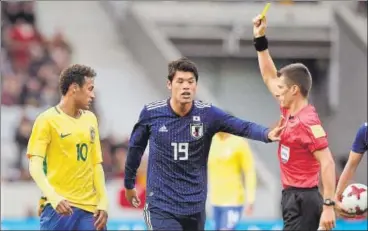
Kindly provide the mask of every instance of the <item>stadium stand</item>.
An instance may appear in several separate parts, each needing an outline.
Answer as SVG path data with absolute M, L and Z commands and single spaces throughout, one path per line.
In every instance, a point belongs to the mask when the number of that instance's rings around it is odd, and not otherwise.
M 57 104 L 60 96 L 58 88 L 58 76 L 62 69 L 68 66 L 71 62 L 73 49 L 61 30 L 50 37 L 47 37 L 41 33 L 37 25 L 37 15 L 34 10 L 35 6 L 34 0 L 26 2 L 2 2 L 2 31 L 1 63 L 2 87 L 1 96 L 2 116 L 1 120 L 2 126 L 2 167 L 2 180 L 12 181 L 21 180 L 30 180 L 25 155 L 25 150 L 35 117 L 42 109 Z M 127 144 L 127 138 L 121 140 L 108 136 L 101 141 L 104 151 L 104 166 L 108 180 L 124 175 L 124 161 Z M 93 111 L 98 114 L 94 106 Z

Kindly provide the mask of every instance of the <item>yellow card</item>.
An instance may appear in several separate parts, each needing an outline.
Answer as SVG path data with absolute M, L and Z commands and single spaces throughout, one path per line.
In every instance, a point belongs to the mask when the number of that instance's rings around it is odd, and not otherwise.
M 320 125 L 312 125 L 314 126 L 310 126 L 312 132 L 315 138 L 318 138 L 326 136 L 326 134 L 322 126 Z
M 269 8 L 271 3 L 267 3 L 264 8 L 261 14 L 261 18 L 262 20 L 265 16 Z

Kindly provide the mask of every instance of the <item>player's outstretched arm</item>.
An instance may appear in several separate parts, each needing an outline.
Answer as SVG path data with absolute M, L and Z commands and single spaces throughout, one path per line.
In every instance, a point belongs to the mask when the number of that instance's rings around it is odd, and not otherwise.
M 140 165 L 142 157 L 147 146 L 149 137 L 148 113 L 144 107 L 140 114 L 139 121 L 135 125 L 132 132 L 129 143 L 128 151 L 125 168 L 125 176 L 124 183 L 126 190 L 126 195 L 127 199 L 133 206 L 138 207 L 140 203 L 135 191 L 135 186 L 137 171 Z
M 268 41 L 265 34 L 266 26 L 266 17 L 259 15 L 253 19 L 254 46 L 257 51 L 258 61 L 261 74 L 264 82 L 268 88 L 271 93 L 276 97 L 277 77 L 277 70 L 269 51 L 268 46 Z
M 280 138 L 280 134 L 283 128 L 280 123 L 276 128 L 270 129 L 266 127 L 252 122 L 240 119 L 231 115 L 216 107 L 212 106 L 210 109 L 211 111 L 211 115 L 215 128 L 215 133 L 220 132 L 224 132 L 250 139 L 260 141 L 267 143 L 274 141 L 278 141 Z

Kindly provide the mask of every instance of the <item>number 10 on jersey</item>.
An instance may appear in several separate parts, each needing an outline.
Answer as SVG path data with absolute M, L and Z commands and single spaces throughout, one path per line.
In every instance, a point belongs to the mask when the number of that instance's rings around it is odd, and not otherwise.
M 86 161 L 87 158 L 88 148 L 87 144 L 83 143 L 79 144 L 76 145 L 77 151 L 77 161 Z
M 180 143 L 172 142 L 171 145 L 172 146 L 174 150 L 173 149 L 174 155 L 174 160 L 188 160 L 189 144 L 190 143 Z

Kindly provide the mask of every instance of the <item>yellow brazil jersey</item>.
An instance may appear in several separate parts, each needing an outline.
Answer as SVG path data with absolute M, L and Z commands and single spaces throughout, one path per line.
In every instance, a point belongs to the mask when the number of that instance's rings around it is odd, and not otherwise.
M 94 180 L 93 171 L 94 165 L 102 162 L 102 157 L 99 136 L 97 119 L 93 113 L 89 111 L 82 111 L 81 116 L 77 119 L 69 116 L 57 107 L 53 107 L 40 114 L 35 121 L 31 135 L 29 140 L 27 153 L 28 157 L 37 156 L 44 158 L 44 170 L 50 185 L 54 188 L 56 193 L 69 201 L 71 205 L 87 211 L 94 212 L 98 203 L 98 198 L 94 186 Z
M 256 180 L 255 166 L 254 165 L 251 151 L 246 140 L 240 137 L 231 135 L 222 141 L 217 134 L 213 138 L 209 156 L 209 170 L 208 174 L 209 182 L 209 195 L 212 206 L 240 206 L 245 203 L 245 199 L 247 196 L 247 203 L 253 203 L 255 198 Z

